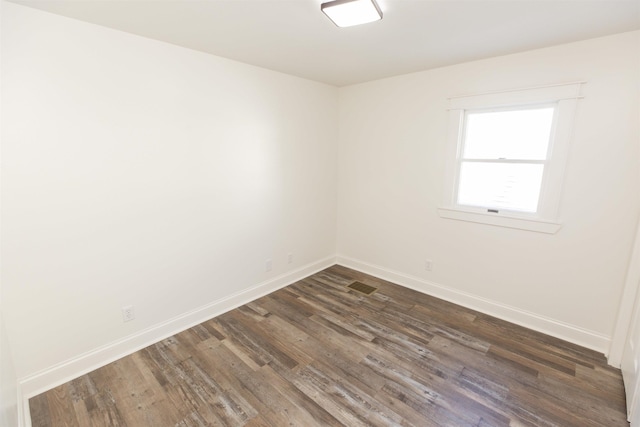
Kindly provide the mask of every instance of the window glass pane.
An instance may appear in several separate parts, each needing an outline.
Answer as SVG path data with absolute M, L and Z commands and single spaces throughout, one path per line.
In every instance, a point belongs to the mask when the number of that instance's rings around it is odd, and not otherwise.
M 463 156 L 467 159 L 513 159 L 542 160 L 546 159 L 554 111 L 554 107 L 540 107 L 518 110 L 474 112 L 467 112 L 465 119 L 464 151 Z
M 457 204 L 462 205 L 502 209 L 526 212 L 536 212 L 537 208 L 544 166 L 540 164 L 524 164 L 480 162 L 462 162 L 461 168 Z

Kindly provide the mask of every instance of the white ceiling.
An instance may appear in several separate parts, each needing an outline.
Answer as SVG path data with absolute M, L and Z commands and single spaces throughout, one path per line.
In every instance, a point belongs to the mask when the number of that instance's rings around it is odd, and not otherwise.
M 356 27 L 337 28 L 320 12 L 320 3 L 327 0 L 22 0 L 12 0 L 17 3 L 78 19 L 270 69 L 338 86 L 342 86 L 417 71 L 622 32 L 640 29 L 640 0 L 599 0 L 593 1 L 571 0 L 435 0 L 377 0 L 384 14 L 384 20 Z

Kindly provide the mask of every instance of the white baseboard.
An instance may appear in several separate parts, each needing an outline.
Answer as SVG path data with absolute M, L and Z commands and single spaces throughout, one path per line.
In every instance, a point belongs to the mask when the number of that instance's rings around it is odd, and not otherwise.
M 308 264 L 300 268 L 256 285 L 250 288 L 213 302 L 98 348 L 18 380 L 19 407 L 18 411 L 20 427 L 31 427 L 28 399 L 121 358 L 180 332 L 291 284 L 335 264 L 335 257 L 331 256 L 321 260 Z
M 554 337 L 597 351 L 606 355 L 610 347 L 611 337 L 557 320 L 471 294 L 420 278 L 347 257 L 337 255 L 337 263 L 343 266 L 354 269 L 429 295 L 469 308 Z
M 20 384 L 17 385 L 18 403 L 17 407 L 18 417 L 18 427 L 32 427 L 29 408 L 28 398 L 22 392 Z
M 156 325 L 23 378 L 18 380 L 18 419 L 20 427 L 31 427 L 28 399 L 166 338 L 205 321 L 270 293 L 324 269 L 336 263 L 398 284 L 406 287 L 549 335 L 604 353 L 609 350 L 611 338 L 607 336 L 556 320 L 467 293 L 413 276 L 347 257 L 338 255 L 329 257 L 307 265 L 296 270 L 279 276 Z

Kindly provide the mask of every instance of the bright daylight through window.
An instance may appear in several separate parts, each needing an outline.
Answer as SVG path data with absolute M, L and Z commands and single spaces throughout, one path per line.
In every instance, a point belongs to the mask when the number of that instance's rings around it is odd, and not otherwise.
M 462 154 L 460 158 L 457 194 L 457 204 L 487 208 L 487 210 L 507 210 L 519 212 L 536 212 L 537 210 L 545 163 L 548 155 L 555 106 L 545 106 L 497 111 L 469 111 L 465 113 L 462 147 Z
M 560 197 L 574 114 L 582 83 L 573 83 L 512 91 L 507 91 L 451 98 L 447 167 L 443 205 L 439 210 L 440 217 L 555 234 L 560 227 L 559 216 Z

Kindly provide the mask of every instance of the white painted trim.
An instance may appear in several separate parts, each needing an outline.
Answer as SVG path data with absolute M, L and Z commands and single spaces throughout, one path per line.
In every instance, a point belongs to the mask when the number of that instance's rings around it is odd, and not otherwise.
M 562 83 L 532 86 L 523 87 L 519 88 L 505 89 L 496 90 L 477 93 L 465 94 L 451 97 L 447 98 L 449 100 L 459 98 L 463 98 L 475 96 L 494 94 L 513 92 L 520 91 L 525 91 L 542 89 L 553 88 L 560 86 L 580 85 L 588 83 L 583 79 L 582 81 L 577 81 Z
M 90 351 L 18 380 L 19 394 L 19 402 L 22 402 L 22 412 L 19 416 L 23 427 L 30 427 L 28 399 L 48 390 L 94 370 L 173 335 L 291 284 L 335 264 L 335 256 L 330 256 L 256 285 L 250 288 L 228 296 L 113 342 Z
M 20 379 L 18 383 L 18 392 L 19 402 L 18 415 L 19 427 L 31 427 L 28 399 L 150 345 L 216 316 L 261 297 L 324 269 L 336 263 L 394 282 L 402 286 L 458 304 L 546 334 L 604 353 L 609 348 L 610 337 L 572 325 L 450 288 L 446 286 L 344 256 L 337 255 L 323 259 L 259 284 L 253 287 L 221 299 L 104 346 L 98 348 L 41 371 Z
M 465 307 L 532 329 L 599 352 L 604 353 L 608 350 L 610 343 L 610 337 L 605 335 L 563 322 L 471 294 L 420 278 L 344 256 L 338 254 L 337 263 L 343 266 L 357 270 L 423 293 L 434 296 Z
M 578 99 L 584 98 L 580 95 L 584 82 L 571 83 L 542 86 L 517 90 L 504 90 L 449 98 L 449 114 L 445 162 L 445 174 L 442 204 L 444 210 L 440 210 L 440 216 L 446 218 L 553 234 L 559 230 L 559 211 L 563 187 L 565 169 L 568 159 L 575 115 L 578 107 Z M 462 155 L 465 114 L 467 110 L 522 107 L 543 104 L 555 104 L 555 112 L 548 154 L 545 164 L 540 190 L 537 210 L 534 214 L 522 215 L 510 212 L 505 215 L 487 215 L 483 212 L 458 204 L 456 195 L 459 185 L 460 170 L 463 160 Z
M 619 306 L 617 319 L 610 348 L 608 354 L 608 363 L 612 366 L 620 368 L 622 361 L 623 353 L 626 345 L 635 303 L 637 299 L 637 294 L 640 281 L 640 222 L 637 227 L 636 234 L 631 257 L 629 263 L 626 276 L 625 283 Z
M 571 83 L 558 84 L 517 89 L 499 90 L 488 92 L 458 96 L 448 98 L 449 102 L 449 108 L 453 110 L 458 109 L 490 108 L 503 106 L 535 104 L 548 102 L 583 98 L 580 94 L 582 86 L 585 82 L 575 82 Z
M 555 234 L 561 227 L 561 223 L 525 218 L 521 218 L 499 214 L 495 214 L 469 211 L 456 208 L 438 208 L 438 212 L 440 217 L 444 218 L 484 224 L 524 230 L 551 234 Z
M 32 427 L 29 407 L 28 398 L 24 397 L 20 383 L 19 382 L 17 386 L 18 402 L 17 408 L 18 412 L 18 427 Z

